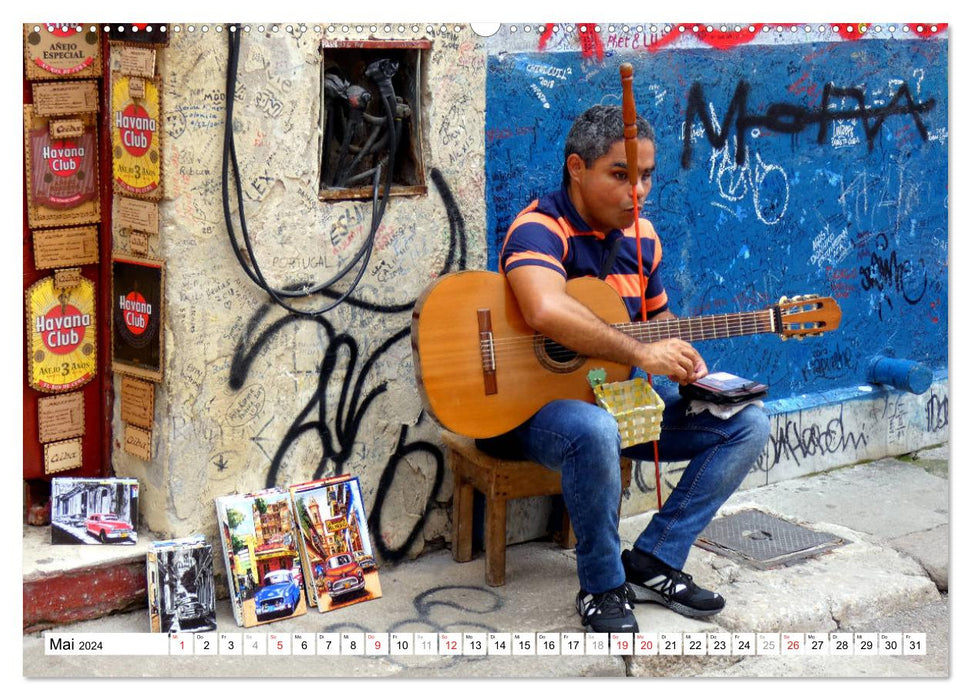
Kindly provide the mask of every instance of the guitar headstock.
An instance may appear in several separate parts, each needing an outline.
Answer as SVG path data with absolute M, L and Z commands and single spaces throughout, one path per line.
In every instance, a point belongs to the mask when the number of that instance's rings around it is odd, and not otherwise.
M 784 340 L 794 336 L 801 341 L 802 337 L 820 335 L 838 328 L 841 320 L 841 309 L 833 298 L 814 295 L 801 295 L 790 298 L 782 297 L 774 307 L 776 330 Z

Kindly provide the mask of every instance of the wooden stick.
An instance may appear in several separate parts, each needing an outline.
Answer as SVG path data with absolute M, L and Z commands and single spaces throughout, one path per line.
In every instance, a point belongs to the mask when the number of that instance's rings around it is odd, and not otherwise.
M 633 93 L 633 66 L 629 63 L 622 63 L 619 70 L 622 84 L 622 103 L 625 145 L 628 178 L 631 186 L 635 217 L 635 232 L 637 248 L 638 273 L 642 305 L 641 310 L 641 321 L 647 321 L 646 302 L 646 280 L 643 269 L 643 265 L 639 221 L 640 206 L 637 195 L 637 185 L 639 177 L 638 166 L 637 125 L 636 127 L 637 113 Z M 653 441 L 658 510 L 662 509 L 658 443 Z M 652 377 L 648 374 L 648 382 L 652 384 Z
M 629 63 L 623 63 L 620 67 L 620 71 L 622 86 L 622 103 L 625 146 L 628 178 L 631 186 L 635 217 L 634 221 L 637 244 L 637 252 L 639 283 L 642 303 L 641 310 L 641 320 L 646 322 L 646 280 L 644 275 L 643 268 L 639 219 L 640 204 L 637 196 L 638 172 L 637 113 L 633 93 L 633 66 Z
M 637 114 L 633 93 L 633 66 L 629 63 L 623 63 L 620 67 L 620 71 L 622 86 L 622 103 L 625 145 L 627 160 L 627 168 L 629 181 L 636 195 L 636 189 L 638 177 L 637 168 L 637 128 L 636 124 Z

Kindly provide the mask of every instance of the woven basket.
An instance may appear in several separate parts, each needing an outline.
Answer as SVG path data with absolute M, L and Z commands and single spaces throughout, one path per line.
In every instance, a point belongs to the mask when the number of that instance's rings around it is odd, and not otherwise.
M 627 381 L 593 384 L 593 390 L 597 403 L 616 418 L 620 435 L 622 448 L 654 441 L 659 438 L 661 430 L 661 419 L 665 404 L 646 379 L 638 377 Z

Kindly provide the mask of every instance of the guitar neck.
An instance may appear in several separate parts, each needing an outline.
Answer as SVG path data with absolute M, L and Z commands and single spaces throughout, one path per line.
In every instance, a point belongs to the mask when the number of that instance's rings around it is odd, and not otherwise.
M 614 324 L 614 327 L 642 342 L 654 342 L 669 338 L 678 338 L 689 342 L 777 332 L 772 308 L 757 311 L 727 314 Z

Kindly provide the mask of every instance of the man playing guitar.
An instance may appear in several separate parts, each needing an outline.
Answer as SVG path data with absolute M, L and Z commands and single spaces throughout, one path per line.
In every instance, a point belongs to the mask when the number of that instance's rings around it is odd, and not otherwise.
M 770 423 L 761 407 L 749 405 L 725 421 L 706 412 L 688 415 L 688 405 L 671 386 L 657 388 L 666 404 L 658 447 L 662 460 L 689 462 L 677 486 L 629 550 L 621 551 L 617 505 L 621 498 L 620 440 L 615 419 L 605 410 L 589 402 L 571 399 L 552 400 L 518 427 L 500 436 L 477 441 L 480 448 L 500 457 L 530 459 L 561 473 L 563 495 L 577 538 L 576 552 L 580 589 L 576 606 L 584 625 L 595 632 L 638 632 L 631 603 L 656 602 L 686 616 L 701 617 L 718 613 L 726 604 L 721 596 L 698 586 L 682 570 L 693 542 L 752 468 L 768 437 Z M 635 371 L 664 375 L 683 385 L 707 375 L 706 363 L 691 344 L 675 337 L 644 343 L 610 326 L 566 291 L 568 278 L 600 276 L 623 297 L 632 320 L 640 316 L 645 297 L 648 319 L 674 319 L 660 275 L 661 243 L 649 220 L 639 219 L 640 236 L 635 236 L 635 208 L 625 149 L 622 108 L 596 105 L 577 118 L 566 140 L 562 188 L 531 203 L 509 227 L 499 264 L 526 322 L 533 330 L 580 354 L 635 367 Z M 650 125 L 637 117 L 637 201 L 641 203 L 650 190 L 655 163 L 655 139 Z M 649 444 L 624 449 L 624 457 L 653 460 L 655 451 Z M 646 282 L 646 292 L 642 297 L 637 242 Z

